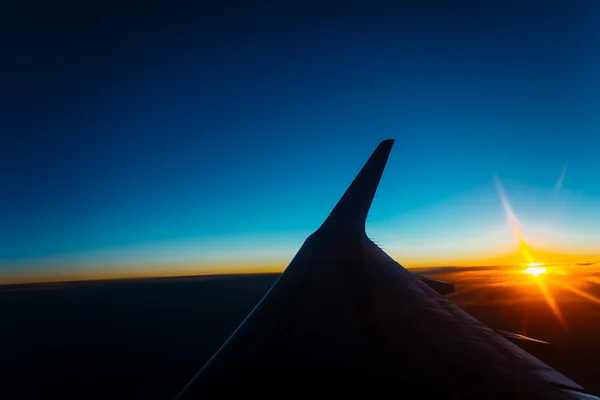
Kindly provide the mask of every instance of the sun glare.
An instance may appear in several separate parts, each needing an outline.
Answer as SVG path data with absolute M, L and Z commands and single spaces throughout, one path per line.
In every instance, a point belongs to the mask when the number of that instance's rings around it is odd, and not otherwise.
M 538 267 L 544 264 L 541 263 L 539 262 L 532 262 L 526 265 L 529 267 Z
M 542 267 L 538 267 L 532 266 L 522 271 L 525 273 L 536 277 L 545 273 L 546 273 L 546 268 Z M 536 263 L 531 263 L 534 264 Z M 530 265 L 532 264 L 527 264 Z

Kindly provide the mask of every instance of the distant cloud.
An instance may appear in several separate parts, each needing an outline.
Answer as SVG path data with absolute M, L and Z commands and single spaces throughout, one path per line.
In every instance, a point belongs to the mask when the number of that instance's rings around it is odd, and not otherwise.
M 410 268 L 410 270 L 421 275 L 434 275 L 448 273 L 466 272 L 483 271 L 492 271 L 514 269 L 514 266 L 510 265 L 499 265 L 497 266 L 448 266 L 430 267 L 414 268 Z

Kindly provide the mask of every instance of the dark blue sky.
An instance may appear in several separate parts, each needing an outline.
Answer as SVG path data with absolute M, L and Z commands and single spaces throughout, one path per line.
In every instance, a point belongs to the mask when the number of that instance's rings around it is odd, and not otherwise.
M 88 253 L 102 260 L 119 263 L 119 257 L 168 262 L 185 252 L 195 264 L 216 258 L 239 259 L 276 256 L 289 260 L 306 235 L 318 227 L 378 142 L 389 137 L 398 139 L 369 220 L 372 233 L 402 262 L 404 253 L 410 262 L 469 258 L 469 248 L 482 247 L 487 253 L 500 250 L 507 241 L 505 220 L 492 178 L 497 173 L 523 222 L 549 242 L 561 240 L 583 250 L 600 237 L 600 186 L 599 83 L 600 8 L 592 1 L 509 1 L 488 5 L 481 1 L 438 2 L 416 1 L 394 5 L 371 2 L 247 2 L 189 6 L 188 2 L 137 2 L 124 0 L 91 6 L 88 2 L 9 2 L 4 7 L 2 40 L 6 60 L 0 65 L 2 94 L 0 233 L 0 270 L 13 271 L 18 260 L 31 268 L 67 255 L 82 254 L 81 269 Z M 567 169 L 558 191 L 554 190 L 563 168 Z M 472 241 L 490 235 L 482 245 Z

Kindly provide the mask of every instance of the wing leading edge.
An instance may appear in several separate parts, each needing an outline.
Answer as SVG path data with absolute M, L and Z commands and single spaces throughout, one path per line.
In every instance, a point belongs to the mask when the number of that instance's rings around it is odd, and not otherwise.
M 393 260 L 365 235 L 365 221 L 394 141 L 386 140 L 379 145 L 320 228 L 309 236 L 289 265 L 265 296 L 231 336 L 183 390 L 177 395 L 177 400 L 203 398 L 229 398 L 233 396 L 278 397 L 286 394 L 282 388 L 294 394 L 312 395 L 330 393 L 340 396 L 353 394 L 360 389 L 398 394 L 407 398 L 462 398 L 573 399 L 586 397 L 582 387 L 522 350 L 442 297 L 421 280 Z

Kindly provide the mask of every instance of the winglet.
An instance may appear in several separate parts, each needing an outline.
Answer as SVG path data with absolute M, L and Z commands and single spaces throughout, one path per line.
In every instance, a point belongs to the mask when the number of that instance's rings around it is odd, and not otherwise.
M 319 229 L 320 230 L 334 230 L 339 234 L 361 235 L 365 235 L 365 227 L 366 219 L 376 191 L 393 145 L 395 139 L 389 139 L 381 142 L 355 178 L 335 207 Z

